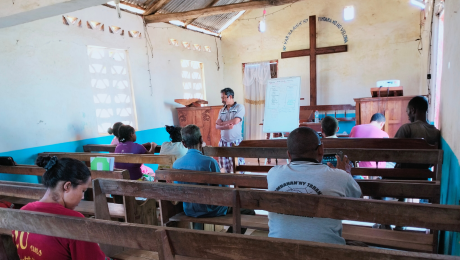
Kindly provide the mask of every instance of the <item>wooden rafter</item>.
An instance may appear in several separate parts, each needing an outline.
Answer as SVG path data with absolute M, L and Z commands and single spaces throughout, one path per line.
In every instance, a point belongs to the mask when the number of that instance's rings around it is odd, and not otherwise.
M 172 0 L 159 0 L 157 1 L 147 8 L 144 14 L 144 16 L 146 16 L 154 14 L 169 3 Z
M 186 26 L 194 22 L 197 18 L 193 18 L 195 19 L 189 19 L 185 22 L 185 26 Z M 206 8 L 208 8 L 213 6 L 220 0 L 213 0 L 210 4 L 205 7 Z
M 220 6 L 216 6 L 205 8 L 189 11 L 176 13 L 160 14 L 144 16 L 147 23 L 168 22 L 174 20 L 180 20 L 182 21 L 191 19 L 195 19 L 199 17 L 209 16 L 226 13 L 237 12 L 247 10 L 262 8 L 269 6 L 276 6 L 294 3 L 302 0 L 272 0 L 268 1 L 253 1 L 235 4 L 226 5 Z
M 146 9 L 138 5 L 129 3 L 124 1 L 121 1 L 121 4 L 135 8 L 142 10 L 144 10 Z

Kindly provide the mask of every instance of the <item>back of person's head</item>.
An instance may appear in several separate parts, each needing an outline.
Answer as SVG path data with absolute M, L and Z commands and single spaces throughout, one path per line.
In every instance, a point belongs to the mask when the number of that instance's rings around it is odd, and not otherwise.
M 310 128 L 306 127 L 299 127 L 291 132 L 288 137 L 287 141 L 287 145 L 290 156 L 291 154 L 291 159 L 298 158 L 303 158 L 316 152 L 318 148 L 321 143 L 320 139 L 316 131 Z
M 321 125 L 323 132 L 326 136 L 326 137 L 335 135 L 338 129 L 338 123 L 337 119 L 331 116 L 327 116 L 322 120 Z
M 234 91 L 230 88 L 225 88 L 221 90 L 221 93 L 225 94 L 228 98 L 230 95 L 233 99 L 234 97 Z
M 166 125 L 166 130 L 169 134 L 170 136 L 170 140 L 173 142 L 181 142 L 182 140 L 181 129 L 182 129 L 181 127 L 171 126 Z
M 108 128 L 108 133 L 112 135 L 112 134 L 117 137 L 119 136 L 119 128 L 124 124 L 121 122 L 116 122 L 113 126 L 112 128 Z
M 409 101 L 408 106 L 410 108 L 412 108 L 419 112 L 426 113 L 428 110 L 428 102 L 426 98 L 422 96 L 416 96 Z
M 39 156 L 36 160 L 35 164 L 40 167 L 47 169 L 42 178 L 44 186 L 51 189 L 55 188 L 58 182 L 62 181 L 66 182 L 70 182 L 74 188 L 78 186 L 87 182 L 91 176 L 91 173 L 87 166 L 82 162 L 78 160 L 69 158 L 65 158 L 59 159 L 55 156 Z
M 202 142 L 202 138 L 201 134 L 200 129 L 198 126 L 191 124 L 186 126 L 181 130 L 182 140 L 185 146 L 185 147 L 189 148 L 194 147 L 201 143 Z
M 372 122 L 385 123 L 386 121 L 385 116 L 383 114 L 379 113 L 374 113 L 376 114 L 372 115 L 370 122 Z
M 128 125 L 121 125 L 118 131 L 119 136 L 118 137 L 119 141 L 123 143 L 130 140 L 131 136 L 131 135 L 135 133 L 135 129 L 132 126 Z

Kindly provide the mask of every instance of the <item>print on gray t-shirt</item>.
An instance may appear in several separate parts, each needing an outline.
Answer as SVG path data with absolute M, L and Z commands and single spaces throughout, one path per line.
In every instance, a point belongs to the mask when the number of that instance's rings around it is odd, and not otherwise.
M 287 165 L 277 166 L 271 169 L 267 175 L 268 189 L 270 191 L 290 192 L 343 197 L 351 197 L 358 198 L 362 195 L 360 188 L 351 175 L 344 171 L 331 168 L 325 165 L 304 161 L 295 161 Z M 288 215 L 269 212 L 269 237 L 273 237 L 339 244 L 345 244 L 345 240 L 341 237 L 342 231 L 342 224 L 340 220 L 325 218 L 312 218 Z

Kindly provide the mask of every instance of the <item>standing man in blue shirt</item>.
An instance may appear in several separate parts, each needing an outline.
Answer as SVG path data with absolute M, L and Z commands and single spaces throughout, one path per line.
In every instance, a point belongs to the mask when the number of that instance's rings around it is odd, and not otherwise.
M 219 116 L 216 122 L 216 129 L 221 130 L 221 139 L 219 143 L 219 147 L 227 147 L 238 146 L 243 139 L 242 132 L 242 124 L 245 113 L 245 109 L 242 104 L 238 104 L 234 100 L 234 91 L 230 88 L 226 88 L 221 90 L 221 96 L 222 102 L 224 106 L 219 112 Z M 219 157 L 219 163 L 220 167 L 225 169 L 227 173 L 233 172 L 233 160 L 229 157 Z M 244 158 L 238 158 L 238 164 L 242 165 L 246 164 Z

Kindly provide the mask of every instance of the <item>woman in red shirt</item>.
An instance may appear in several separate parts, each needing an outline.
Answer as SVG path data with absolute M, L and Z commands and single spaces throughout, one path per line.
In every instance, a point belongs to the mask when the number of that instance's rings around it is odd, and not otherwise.
M 43 198 L 39 201 L 30 203 L 24 206 L 21 210 L 25 210 L 46 213 L 76 217 L 84 217 L 82 214 L 74 210 L 80 202 L 84 193 L 91 183 L 91 173 L 87 166 L 78 160 L 68 158 L 58 159 L 55 156 L 51 157 L 43 157 L 39 156 L 36 161 L 37 165 L 46 169 L 43 179 L 44 186 L 48 188 Z M 49 260 L 86 260 L 90 259 L 101 260 L 107 259 L 98 244 L 94 243 L 31 233 L 18 231 L 13 231 L 13 238 L 17 246 L 18 256 L 22 259 Z

